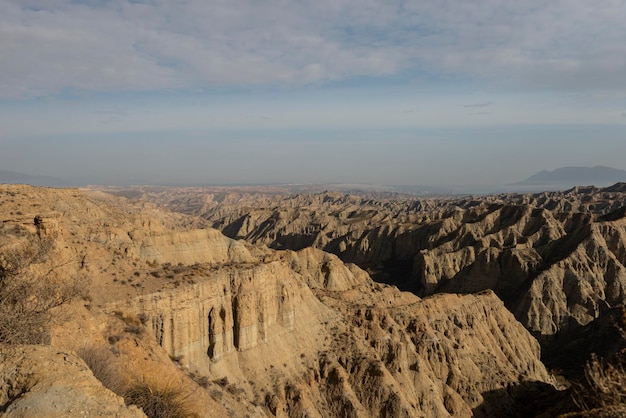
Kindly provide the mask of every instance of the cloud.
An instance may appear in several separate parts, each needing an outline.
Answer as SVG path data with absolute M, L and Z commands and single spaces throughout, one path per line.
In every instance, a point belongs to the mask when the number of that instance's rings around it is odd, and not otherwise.
M 501 0 L 462 2 L 454 0 L 408 2 L 365 0 L 356 3 L 350 0 L 289 1 L 281 0 L 191 0 L 172 2 L 157 0 L 134 1 L 0 0 L 0 97 L 22 97 L 52 95 L 65 91 L 125 91 L 245 87 L 271 85 L 297 86 L 343 80 L 361 76 L 431 80 L 452 78 L 493 82 L 518 88 L 586 90 L 626 89 L 626 28 L 620 19 L 626 14 L 626 4 L 619 2 L 590 3 L 584 0 L 571 0 L 510 2 Z
M 468 108 L 482 108 L 487 107 L 492 105 L 492 103 L 493 102 L 490 101 L 486 102 L 476 103 L 463 105 L 463 107 Z
M 102 124 L 112 124 L 120 122 L 129 116 L 128 112 L 120 110 L 102 110 L 95 112 L 99 117 L 99 122 Z

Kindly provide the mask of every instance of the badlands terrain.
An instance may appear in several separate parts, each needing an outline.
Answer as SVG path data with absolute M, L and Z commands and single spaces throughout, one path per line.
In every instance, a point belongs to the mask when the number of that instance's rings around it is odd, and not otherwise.
M 429 417 L 624 416 L 620 386 L 611 386 L 607 396 L 599 388 L 603 383 L 626 382 L 620 361 L 624 346 L 626 275 L 626 184 L 606 188 L 580 187 L 565 192 L 428 199 L 389 193 L 344 194 L 335 192 L 296 193 L 280 188 L 173 188 L 143 187 L 87 189 L 52 189 L 0 184 L 0 298 L 5 320 L 0 322 L 0 415 L 14 417 L 116 416 L 283 417 Z

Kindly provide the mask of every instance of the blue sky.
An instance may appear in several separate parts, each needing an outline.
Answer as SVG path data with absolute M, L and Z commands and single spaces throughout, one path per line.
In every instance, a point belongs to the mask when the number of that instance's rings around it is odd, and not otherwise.
M 309 183 L 330 182 L 453 185 L 499 184 L 520 180 L 538 171 L 572 165 L 605 165 L 626 169 L 626 33 L 624 1 L 479 1 L 219 0 L 140 1 L 0 0 L 0 169 L 103 183 Z

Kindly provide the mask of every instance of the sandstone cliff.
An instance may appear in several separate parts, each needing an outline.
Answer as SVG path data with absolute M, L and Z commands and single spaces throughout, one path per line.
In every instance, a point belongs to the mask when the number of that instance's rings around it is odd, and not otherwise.
M 193 286 L 108 304 L 105 310 L 131 312 L 148 316 L 151 330 L 162 347 L 195 373 L 223 376 L 243 387 L 274 414 L 322 416 L 471 416 L 471 411 L 483 401 L 481 393 L 525 380 L 552 382 L 539 359 L 539 345 L 512 316 L 493 293 L 468 296 L 444 295 L 424 300 L 372 282 L 366 273 L 354 266 L 344 266 L 336 257 L 308 248 L 298 253 L 286 253 L 278 261 L 219 272 Z
M 337 256 L 310 248 L 297 251 L 276 251 L 235 241 L 202 226 L 202 222 L 149 207 L 138 208 L 114 197 L 91 192 L 30 188 L 23 186 L 2 186 L 3 236 L 8 240 L 45 235 L 53 241 L 49 264 L 58 276 L 78 276 L 90 293 L 58 319 L 51 343 L 75 350 L 85 343 L 102 348 L 122 367 L 118 372 L 131 382 L 149 373 L 172 376 L 186 388 L 204 382 L 193 397 L 196 414 L 242 416 L 469 416 L 494 402 L 484 395 L 502 390 L 501 400 L 515 404 L 516 400 L 507 395 L 506 387 L 525 387 L 520 383 L 538 381 L 550 386 L 553 381 L 540 361 L 539 345 L 491 291 L 470 295 L 440 295 L 424 298 L 372 281 L 367 272 L 353 264 L 345 264 Z M 345 219 L 360 219 L 358 212 Z M 441 216 L 452 228 L 455 223 Z
M 525 326 L 547 343 L 553 335 L 572 325 L 589 323 L 608 307 L 621 305 L 625 302 L 626 271 L 626 235 L 625 226 L 626 185 L 618 184 L 609 188 L 579 187 L 563 192 L 442 199 L 374 199 L 330 193 L 309 195 L 225 194 L 199 190 L 157 191 L 145 192 L 141 198 L 175 209 L 199 214 L 229 236 L 276 248 L 299 249 L 312 246 L 337 254 L 343 261 L 355 263 L 371 272 L 377 280 L 395 284 L 420 296 L 443 292 L 470 293 L 492 288 Z M 181 204 L 180 195 L 204 197 L 203 204 L 191 207 Z

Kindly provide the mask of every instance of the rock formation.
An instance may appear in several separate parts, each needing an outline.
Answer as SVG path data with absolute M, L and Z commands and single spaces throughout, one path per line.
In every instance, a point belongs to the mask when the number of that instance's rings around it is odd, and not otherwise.
M 218 196 L 209 192 L 177 190 L 175 200 L 164 192 L 145 192 L 141 198 L 172 208 L 202 216 L 230 237 L 279 249 L 287 248 L 296 250 L 311 246 L 336 254 L 344 261 L 354 263 L 371 272 L 377 280 L 394 284 L 420 295 L 440 293 L 469 293 L 492 289 L 523 324 L 546 344 L 562 329 L 591 322 L 606 308 L 624 304 L 626 283 L 626 210 L 626 184 L 621 183 L 607 188 L 579 187 L 563 192 L 440 199 L 374 199 L 330 193 L 301 195 L 231 194 Z M 183 208 L 179 194 L 205 197 L 202 205 Z
M 54 347 L 10 345 L 0 345 L 0 412 L 7 417 L 38 417 L 63 418 L 73 416 L 113 416 L 123 418 L 137 418 L 146 416 L 135 406 L 127 407 L 122 399 L 109 391 L 95 378 L 83 361 L 74 354 Z
M 123 366 L 117 372 L 129 381 L 139 381 L 147 373 L 170 376 L 185 387 L 196 386 L 193 409 L 199 416 L 336 416 L 367 417 L 470 416 L 477 410 L 490 410 L 487 394 L 502 391 L 501 400 L 515 407 L 517 400 L 506 394 L 514 386 L 520 394 L 529 382 L 540 382 L 550 388 L 554 381 L 541 362 L 539 345 L 491 290 L 469 295 L 443 294 L 423 298 L 371 280 L 367 272 L 354 264 L 346 264 L 337 256 L 310 247 L 294 251 L 277 251 L 227 238 L 198 219 L 159 210 L 151 204 L 130 205 L 122 199 L 93 191 L 40 189 L 23 186 L 0 186 L 0 203 L 2 243 L 32 239 L 43 232 L 54 240 L 47 266 L 56 276 L 79 277 L 88 292 L 72 305 L 61 308 L 50 339 L 60 349 L 76 350 L 86 343 L 101 349 Z M 424 227 L 440 240 L 423 241 L 444 245 L 472 209 L 449 209 L 444 201 L 431 203 L 440 213 L 426 216 L 417 202 L 413 214 L 403 217 L 446 225 Z M 327 215 L 343 219 L 342 236 L 367 237 L 350 229 L 361 221 L 392 222 L 394 217 L 383 212 L 386 202 L 373 202 L 382 209 L 361 213 L 354 198 L 344 196 L 342 205 L 355 205 L 349 213 Z M 386 254 L 382 240 L 393 231 L 378 226 L 370 235 L 373 254 Z M 371 256 L 363 240 L 358 244 L 346 240 L 344 254 L 362 245 L 364 260 Z M 304 227 L 289 212 L 275 215 L 278 222 L 291 222 L 294 227 Z M 22 397 L 48 399 L 49 391 L 20 392 Z M 42 361 L 32 352 L 27 359 L 35 365 Z M 2 397 L 15 397 L 6 385 Z M 119 398 L 112 397 L 112 408 L 121 406 Z M 497 224 L 497 214 L 485 221 Z M 333 204 L 320 196 L 321 205 Z M 415 230 L 402 226 L 404 232 L 412 234 Z M 391 201 L 388 207 L 402 207 Z M 67 369 L 68 380 L 75 373 Z
M 227 376 L 241 385 L 250 385 L 255 397 L 260 397 L 274 413 L 341 416 L 376 416 L 375 410 L 391 416 L 468 416 L 483 400 L 481 393 L 521 381 L 552 381 L 539 359 L 539 346 L 491 292 L 468 296 L 442 295 L 424 300 L 372 282 L 364 271 L 344 266 L 337 258 L 316 250 L 285 254 L 284 260 L 222 272 L 188 288 L 147 295 L 106 305 L 105 310 L 146 314 L 158 343 L 195 373 Z

